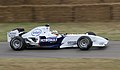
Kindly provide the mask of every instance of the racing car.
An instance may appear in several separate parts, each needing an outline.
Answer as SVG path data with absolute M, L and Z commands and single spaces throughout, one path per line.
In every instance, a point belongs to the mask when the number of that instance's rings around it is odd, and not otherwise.
M 59 32 L 55 30 L 51 31 L 50 28 L 50 27 L 47 23 L 47 25 L 36 27 L 29 31 L 30 32 L 25 32 L 24 28 L 16 28 L 12 30 L 9 32 L 7 32 L 7 39 L 9 43 L 11 48 L 16 51 L 24 50 L 24 49 L 29 47 L 32 48 L 38 47 L 43 48 L 62 48 L 73 47 L 77 47 L 81 50 L 88 50 L 92 47 L 102 47 L 102 48 L 106 47 L 106 46 L 108 43 L 109 42 L 107 38 L 99 37 L 101 36 L 95 36 L 97 35 L 93 32 L 87 32 L 83 34 L 63 34 L 57 33 Z

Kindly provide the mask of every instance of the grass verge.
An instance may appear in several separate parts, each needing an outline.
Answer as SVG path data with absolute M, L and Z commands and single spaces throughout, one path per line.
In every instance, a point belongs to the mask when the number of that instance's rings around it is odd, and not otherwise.
M 84 33 L 90 31 L 95 32 L 97 35 L 109 38 L 111 40 L 120 40 L 120 22 L 80 22 L 78 23 L 49 23 L 52 29 L 58 30 L 60 33 Z M 8 40 L 6 38 L 6 33 L 11 30 L 17 27 L 21 27 L 25 28 L 26 31 L 28 31 L 35 27 L 47 24 L 48 23 L 0 23 L 0 41 L 4 41 Z
M 87 58 L 71 58 L 73 59 L 67 58 L 63 58 L 65 59 L 61 58 L 38 58 L 40 59 L 36 58 L 28 58 L 30 59 L 26 58 L 28 59 L 23 58 L 19 59 L 21 58 L 0 58 L 0 70 L 17 70 L 15 69 L 20 70 L 120 70 L 120 59 L 99 59 L 91 58 L 93 59 Z

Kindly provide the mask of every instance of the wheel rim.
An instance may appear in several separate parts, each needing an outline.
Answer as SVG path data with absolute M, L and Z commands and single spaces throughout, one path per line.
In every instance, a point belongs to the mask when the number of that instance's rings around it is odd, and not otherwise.
M 20 41 L 21 40 L 14 40 L 13 43 L 13 47 L 16 49 L 21 48 L 22 44 Z
M 83 48 L 87 48 L 89 43 L 89 41 L 86 37 L 85 39 L 82 39 L 79 43 L 80 47 Z

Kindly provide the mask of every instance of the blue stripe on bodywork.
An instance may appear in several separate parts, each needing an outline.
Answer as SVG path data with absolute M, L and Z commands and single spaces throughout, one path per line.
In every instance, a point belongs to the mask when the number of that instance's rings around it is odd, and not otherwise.
M 42 47 L 42 46 L 46 46 L 45 48 L 59 48 L 61 46 L 61 43 L 62 41 L 65 37 L 63 36 L 59 38 L 57 38 L 57 41 L 56 42 L 41 42 L 39 44 Z M 44 48 L 44 47 L 43 48 Z
M 64 38 L 65 37 L 60 37 L 62 38 L 58 38 L 56 44 L 48 47 L 53 48 L 60 47 L 62 42 Z

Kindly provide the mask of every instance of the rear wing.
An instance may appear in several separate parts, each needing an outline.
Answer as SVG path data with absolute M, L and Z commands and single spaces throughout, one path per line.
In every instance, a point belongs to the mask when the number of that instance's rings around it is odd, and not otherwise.
M 14 28 L 16 29 L 11 30 L 13 31 L 7 32 L 7 42 L 10 42 L 12 38 L 16 37 L 14 36 L 19 36 L 19 34 L 23 33 L 24 29 L 25 28 Z
M 19 31 L 17 30 L 12 30 L 14 31 L 7 32 L 7 42 L 10 42 L 12 38 L 16 37 L 14 36 L 19 36 Z

